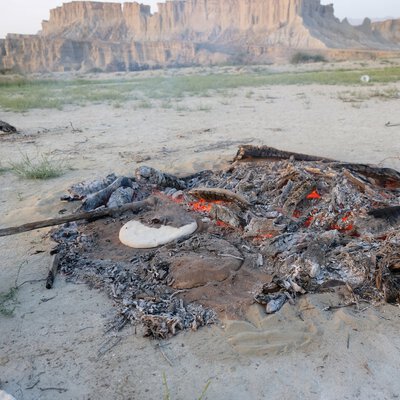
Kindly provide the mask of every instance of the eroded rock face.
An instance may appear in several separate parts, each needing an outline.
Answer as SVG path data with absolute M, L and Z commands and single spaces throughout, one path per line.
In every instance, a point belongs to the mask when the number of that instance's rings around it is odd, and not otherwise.
M 44 21 L 42 35 L 46 37 L 61 37 L 77 40 L 113 40 L 122 41 L 126 40 L 153 41 L 178 40 L 201 42 L 226 42 L 239 36 L 246 36 L 256 38 L 267 33 L 271 33 L 293 23 L 297 24 L 303 16 L 314 17 L 319 16 L 333 18 L 333 9 L 328 6 L 321 6 L 319 0 L 269 0 L 265 1 L 257 0 L 212 0 L 178 0 L 158 4 L 159 9 L 157 13 L 151 14 L 150 7 L 136 3 L 126 3 L 122 4 L 112 3 L 84 2 L 72 2 L 51 10 L 49 21 Z
M 393 42 L 400 43 L 400 19 L 393 19 L 389 20 L 380 22 L 376 22 L 371 24 L 372 30 L 378 37 L 380 36 L 388 41 Z
M 332 5 L 321 5 L 319 0 L 177 0 L 158 4 L 159 11 L 152 14 L 149 6 L 132 2 L 124 4 L 76 1 L 65 4 L 50 11 L 50 20 L 42 22 L 42 31 L 35 35 L 8 35 L 6 39 L 0 41 L 0 68 L 15 68 L 28 72 L 103 69 L 108 71 L 131 70 L 159 66 L 174 66 L 238 61 L 239 54 L 243 61 L 266 61 L 266 53 L 273 54 L 272 49 L 304 49 L 323 50 L 329 48 L 369 48 L 383 50 L 400 50 L 400 22 L 396 20 L 372 24 L 368 20 L 360 27 L 353 27 L 346 21 L 341 22 L 335 17 Z

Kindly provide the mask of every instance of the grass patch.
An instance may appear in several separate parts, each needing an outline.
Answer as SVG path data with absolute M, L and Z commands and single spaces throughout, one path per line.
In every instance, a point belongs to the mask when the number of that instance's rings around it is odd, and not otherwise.
M 63 162 L 55 160 L 44 154 L 39 155 L 36 159 L 32 159 L 26 154 L 22 154 L 21 161 L 17 162 L 10 162 L 10 170 L 21 177 L 28 179 L 49 179 L 53 178 L 58 177 L 64 174 L 66 168 Z
M 118 109 L 123 107 L 122 103 L 121 103 L 118 101 L 117 101 L 112 104 L 113 108 Z
M 348 91 L 342 92 L 338 94 L 338 99 L 342 100 L 343 102 L 354 103 L 366 101 L 374 98 L 385 101 L 385 100 L 400 99 L 400 91 L 396 88 L 388 88 L 380 90 L 358 91 Z
M 1 162 L 0 164 L 0 174 L 2 174 L 9 171 L 10 169 L 10 168 L 3 166 Z
M 171 109 L 173 107 L 172 103 L 170 99 L 167 99 L 162 101 L 160 106 L 162 107 L 160 108 L 167 109 Z
M 184 112 L 191 111 L 189 107 L 182 105 L 178 105 L 180 104 L 176 105 L 175 110 L 178 112 Z
M 326 71 L 290 72 L 277 73 L 264 70 L 244 71 L 240 72 L 236 71 L 228 72 L 222 69 L 217 73 L 190 75 L 161 76 L 144 78 L 140 77 L 131 78 L 117 77 L 109 79 L 75 79 L 63 81 L 39 79 L 35 80 L 22 77 L 0 77 L 0 107 L 12 111 L 24 111 L 36 108 L 50 108 L 61 109 L 68 104 L 80 105 L 101 103 L 120 104 L 133 100 L 143 99 L 138 108 L 152 108 L 150 100 L 159 100 L 167 102 L 171 100 L 177 100 L 186 96 L 208 97 L 217 93 L 225 98 L 234 96 L 233 90 L 240 88 L 255 88 L 264 86 L 277 85 L 319 84 L 324 85 L 360 85 L 360 76 L 366 74 L 370 75 L 372 83 L 387 83 L 400 81 L 400 67 L 392 66 L 384 68 L 347 70 L 342 69 Z M 251 97 L 251 89 L 246 93 Z
M 149 109 L 153 107 L 152 103 L 150 101 L 146 100 L 142 100 L 140 101 L 136 104 L 136 108 L 143 109 Z
M 24 261 L 19 265 L 16 276 L 14 285 L 6 292 L 0 294 L 0 315 L 8 317 L 12 316 L 16 307 L 17 301 L 17 294 L 19 287 L 23 285 L 25 282 L 20 285 L 17 284 L 22 266 L 28 261 Z
M 202 111 L 207 112 L 211 111 L 212 107 L 210 105 L 200 104 L 199 106 L 198 104 L 197 111 Z

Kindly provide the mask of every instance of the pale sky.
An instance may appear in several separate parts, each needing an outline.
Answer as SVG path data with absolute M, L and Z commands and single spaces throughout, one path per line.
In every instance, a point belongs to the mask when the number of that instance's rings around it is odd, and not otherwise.
M 4 38 L 7 33 L 37 33 L 41 28 L 41 20 L 49 18 L 49 9 L 62 5 L 63 2 L 69 2 L 66 0 L 0 0 L 0 38 Z M 400 0 L 322 0 L 323 4 L 333 3 L 335 7 L 335 15 L 342 20 L 345 17 L 360 19 L 365 17 L 378 18 L 390 16 L 400 18 Z M 154 5 L 160 1 L 152 0 L 139 1 L 152 6 L 155 11 Z M 124 1 L 106 0 L 109 2 L 122 2 Z

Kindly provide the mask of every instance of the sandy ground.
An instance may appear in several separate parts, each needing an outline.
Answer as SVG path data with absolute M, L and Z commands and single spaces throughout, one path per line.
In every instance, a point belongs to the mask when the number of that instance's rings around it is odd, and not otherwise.
M 53 290 L 45 290 L 43 279 L 47 276 L 50 243 L 46 229 L 0 239 L 0 293 L 8 291 L 17 282 L 19 286 L 15 311 L 12 317 L 0 316 L 0 387 L 19 399 L 163 399 L 163 372 L 166 376 L 172 399 L 198 399 L 207 382 L 211 382 L 204 399 L 395 399 L 399 397 L 400 339 L 398 332 L 400 308 L 392 306 L 374 308 L 367 305 L 359 310 L 348 308 L 324 312 L 325 306 L 337 304 L 338 299 L 331 295 L 306 295 L 294 306 L 286 304 L 279 314 L 267 317 L 257 306 L 250 310 L 246 321 L 226 321 L 194 333 L 186 331 L 163 343 L 144 339 L 133 327 L 127 327 L 117 334 L 105 331 L 106 320 L 112 313 L 112 302 L 102 293 L 81 285 L 68 284 L 59 275 Z M 355 83 L 355 87 L 327 86 L 279 86 L 236 90 L 228 97 L 183 98 L 179 108 L 164 109 L 155 104 L 152 108 L 140 109 L 129 103 L 117 108 L 102 104 L 83 107 L 69 106 L 62 111 L 33 110 L 23 114 L 0 112 L 0 118 L 18 127 L 23 134 L 0 136 L 0 159 L 3 164 L 20 158 L 22 153 L 34 154 L 47 152 L 72 166 L 62 177 L 46 181 L 31 181 L 18 178 L 11 172 L 0 174 L 0 226 L 4 227 L 55 216 L 60 209 L 76 207 L 59 202 L 59 198 L 70 184 L 110 173 L 132 173 L 138 165 L 145 164 L 171 172 L 181 174 L 224 166 L 235 153 L 238 143 L 265 144 L 283 149 L 357 162 L 376 163 L 400 169 L 400 127 L 385 128 L 385 122 L 400 123 L 399 100 L 368 99 L 362 102 L 343 102 L 340 93 L 366 89 Z M 378 90 L 390 87 L 400 89 L 400 84 L 373 87 Z

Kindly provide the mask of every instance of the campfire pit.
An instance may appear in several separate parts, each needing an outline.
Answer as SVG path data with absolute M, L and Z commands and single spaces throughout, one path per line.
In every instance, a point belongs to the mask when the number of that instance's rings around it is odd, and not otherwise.
M 53 232 L 52 237 L 58 244 L 61 271 L 74 281 L 79 280 L 104 289 L 116 301 L 118 312 L 112 326 L 119 330 L 129 321 L 142 323 L 148 335 L 164 338 L 186 328 L 194 329 L 214 322 L 219 318 L 242 318 L 250 305 L 256 302 L 264 306 L 267 313 L 277 312 L 287 301 L 294 304 L 297 296 L 307 293 L 345 288 L 347 293 L 346 305 L 361 301 L 400 303 L 400 235 L 398 231 L 400 183 L 400 174 L 394 170 L 366 165 L 344 163 L 322 158 L 281 151 L 267 147 L 242 146 L 228 171 L 206 171 L 181 179 L 147 167 L 139 167 L 134 177 L 108 177 L 102 181 L 76 185 L 64 199 L 80 199 L 84 210 L 106 205 L 113 195 L 113 205 L 142 200 L 151 195 L 159 199 L 150 210 L 129 211 L 117 218 L 109 217 L 89 223 L 69 223 Z M 154 228 L 166 225 L 180 227 L 192 220 L 197 222 L 197 232 L 154 249 L 135 249 L 123 245 L 117 238 L 121 227 L 132 218 Z

